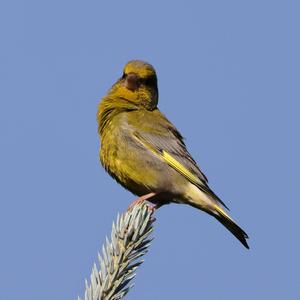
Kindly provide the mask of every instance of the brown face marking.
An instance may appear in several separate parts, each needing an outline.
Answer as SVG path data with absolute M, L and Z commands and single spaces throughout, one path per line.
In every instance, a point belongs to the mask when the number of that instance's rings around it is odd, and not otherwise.
M 137 89 L 139 87 L 140 83 L 140 81 L 138 75 L 132 72 L 131 72 L 126 75 L 124 84 L 126 88 L 133 91 Z

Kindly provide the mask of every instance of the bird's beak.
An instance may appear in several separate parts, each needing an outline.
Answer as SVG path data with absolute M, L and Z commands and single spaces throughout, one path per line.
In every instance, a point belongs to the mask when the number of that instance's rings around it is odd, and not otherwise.
M 128 73 L 130 74 L 127 74 L 124 84 L 124 86 L 128 89 L 132 91 L 136 90 L 139 86 L 139 78 L 137 74 L 133 73 Z

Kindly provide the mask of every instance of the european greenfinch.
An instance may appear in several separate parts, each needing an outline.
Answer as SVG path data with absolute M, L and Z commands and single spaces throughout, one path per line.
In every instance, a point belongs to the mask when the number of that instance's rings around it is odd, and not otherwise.
M 246 240 L 248 236 L 231 218 L 226 211 L 227 207 L 209 187 L 207 179 L 187 150 L 182 136 L 172 123 L 162 113 L 157 107 L 158 101 L 158 92 L 156 71 L 151 64 L 134 59 L 125 65 L 123 75 L 111 88 L 99 104 L 97 116 L 98 124 L 98 131 L 101 139 L 100 160 L 107 172 L 123 186 L 133 193 L 139 196 L 142 201 L 146 199 L 158 207 L 171 202 L 187 204 L 197 208 L 211 215 L 223 224 L 245 247 L 249 248 Z

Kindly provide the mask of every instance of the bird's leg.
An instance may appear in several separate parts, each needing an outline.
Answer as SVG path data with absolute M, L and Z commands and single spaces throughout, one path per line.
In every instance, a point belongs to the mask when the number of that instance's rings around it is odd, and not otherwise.
M 152 192 L 147 194 L 146 194 L 140 197 L 135 200 L 129 205 L 128 210 L 132 209 L 133 207 L 133 206 L 143 203 L 143 202 L 148 200 L 156 195 L 156 193 Z M 153 204 L 151 205 L 149 205 L 149 207 L 151 210 L 155 210 L 156 206 Z

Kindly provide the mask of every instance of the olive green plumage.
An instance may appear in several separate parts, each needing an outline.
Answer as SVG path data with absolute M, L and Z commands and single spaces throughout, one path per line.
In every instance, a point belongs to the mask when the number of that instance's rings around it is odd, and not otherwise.
M 246 240 L 247 234 L 231 219 L 222 206 L 226 206 L 213 192 L 209 187 L 205 176 L 201 171 L 187 150 L 181 135 L 171 122 L 157 108 L 158 99 L 157 78 L 154 68 L 148 63 L 141 61 L 131 61 L 125 65 L 123 76 L 115 83 L 99 105 L 97 117 L 98 123 L 98 130 L 101 140 L 100 160 L 107 172 L 126 188 L 136 195 L 141 196 L 153 192 L 157 195 L 150 200 L 159 206 L 170 202 L 185 203 L 202 210 L 213 216 L 218 220 L 228 229 L 248 248 Z

